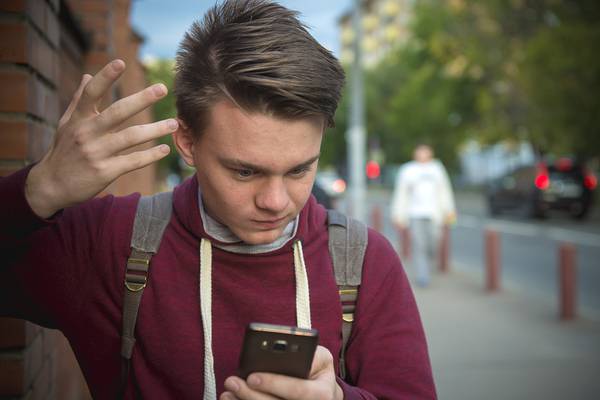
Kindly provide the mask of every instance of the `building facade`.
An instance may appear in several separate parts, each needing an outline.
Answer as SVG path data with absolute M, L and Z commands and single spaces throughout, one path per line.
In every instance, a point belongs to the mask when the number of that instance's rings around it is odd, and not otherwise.
M 410 35 L 410 24 L 412 17 L 415 0 L 361 0 L 361 21 L 363 33 L 362 46 L 362 56 L 364 65 L 368 68 L 375 65 L 394 48 L 406 42 Z M 352 18 L 352 11 L 350 10 L 339 18 L 338 23 L 339 27 L 341 48 L 340 55 L 341 63 L 346 64 L 352 63 L 355 54 L 353 49 L 355 36 Z
M 51 143 L 59 118 L 66 108 L 84 73 L 94 74 L 111 59 L 120 58 L 127 63 L 127 71 L 104 100 L 101 109 L 116 100 L 139 91 L 146 86 L 145 71 L 138 58 L 138 49 L 143 40 L 129 25 L 130 0 L 1 0 L 0 5 L 0 140 L 0 176 L 4 176 L 38 160 L 44 155 Z M 60 332 L 43 328 L 22 320 L 0 318 L 0 398 L 21 399 L 89 399 L 89 392 L 67 342 Z M 148 195 L 156 189 L 155 167 L 151 166 L 119 178 L 105 192 L 119 195 L 137 191 Z M 126 122 L 124 126 L 152 122 L 151 110 L 145 110 Z

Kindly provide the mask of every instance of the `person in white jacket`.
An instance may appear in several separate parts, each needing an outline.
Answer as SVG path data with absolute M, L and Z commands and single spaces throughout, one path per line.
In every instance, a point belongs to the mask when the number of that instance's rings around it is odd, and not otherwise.
M 391 206 L 391 214 L 394 225 L 400 230 L 409 227 L 411 236 L 414 264 L 417 275 L 417 284 L 422 287 L 426 287 L 430 281 L 430 268 L 437 258 L 441 229 L 443 225 L 453 222 L 456 217 L 455 207 L 452 189 L 446 170 L 440 161 L 433 158 L 433 151 L 430 146 L 422 144 L 416 147 L 414 153 L 414 160 L 407 163 L 402 166 L 397 176 Z

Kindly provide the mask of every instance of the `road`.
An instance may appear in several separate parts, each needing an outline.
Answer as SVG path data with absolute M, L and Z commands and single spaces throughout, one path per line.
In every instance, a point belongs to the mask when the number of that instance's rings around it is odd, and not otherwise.
M 574 221 L 560 214 L 553 214 L 546 221 L 524 220 L 515 215 L 504 215 L 498 218 L 492 218 L 487 215 L 484 198 L 476 192 L 457 192 L 458 222 L 451 228 L 450 263 L 452 267 L 479 276 L 483 286 L 484 278 L 484 238 L 486 229 L 494 229 L 500 234 L 501 252 L 501 277 L 503 287 L 514 289 L 544 301 L 551 307 L 557 307 L 558 297 L 558 249 L 561 242 L 572 242 L 576 247 L 578 311 L 582 316 L 600 321 L 600 210 L 596 210 L 586 222 Z M 396 247 L 399 242 L 397 235 L 391 224 L 389 216 L 389 206 L 390 192 L 385 190 L 371 189 L 368 193 L 368 202 L 370 211 L 376 206 L 382 211 L 383 232 Z M 340 208 L 344 207 L 344 200 L 340 199 Z

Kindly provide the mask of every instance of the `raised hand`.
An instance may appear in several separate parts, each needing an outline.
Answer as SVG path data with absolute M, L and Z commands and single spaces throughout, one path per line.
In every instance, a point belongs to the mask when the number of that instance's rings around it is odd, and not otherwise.
M 69 106 L 61 118 L 51 147 L 42 159 L 30 172 L 26 182 L 25 195 L 32 209 L 39 217 L 46 218 L 64 208 L 88 200 L 99 193 L 120 176 L 128 172 L 144 167 L 165 157 L 171 151 L 167 145 L 161 145 L 124 155 L 121 152 L 137 145 L 148 142 L 175 131 L 179 127 L 175 118 L 148 124 L 129 127 L 119 131 L 118 126 L 131 117 L 167 95 L 167 88 L 162 84 L 156 84 L 114 103 L 100 113 L 97 107 L 104 95 L 125 70 L 125 62 L 115 59 L 94 76 L 85 75 Z

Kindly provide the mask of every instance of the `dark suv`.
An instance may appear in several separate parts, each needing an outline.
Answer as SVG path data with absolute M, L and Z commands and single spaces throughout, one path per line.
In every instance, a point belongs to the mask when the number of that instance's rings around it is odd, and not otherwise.
M 592 172 L 583 165 L 569 158 L 560 158 L 552 162 L 542 162 L 537 165 L 521 167 L 491 182 L 487 188 L 487 197 L 490 213 L 496 215 L 505 210 L 517 210 L 527 215 L 543 218 L 550 209 L 559 209 L 568 211 L 572 217 L 580 219 L 586 216 L 592 204 L 594 190 L 597 185 L 597 179 Z

